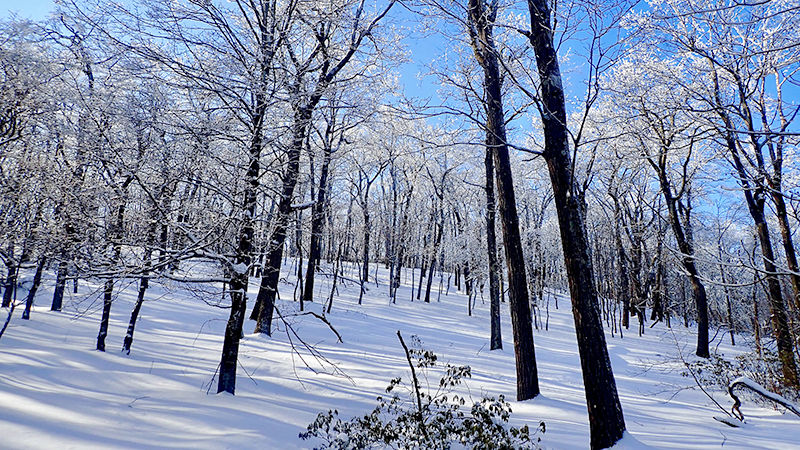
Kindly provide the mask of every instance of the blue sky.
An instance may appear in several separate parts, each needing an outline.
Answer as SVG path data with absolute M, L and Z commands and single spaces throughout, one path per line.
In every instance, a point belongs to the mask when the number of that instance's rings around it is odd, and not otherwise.
M 47 14 L 54 8 L 54 0 L 2 0 L 2 7 L 0 7 L 0 18 L 5 19 L 11 16 L 11 12 L 16 13 L 21 17 L 37 20 L 45 18 Z

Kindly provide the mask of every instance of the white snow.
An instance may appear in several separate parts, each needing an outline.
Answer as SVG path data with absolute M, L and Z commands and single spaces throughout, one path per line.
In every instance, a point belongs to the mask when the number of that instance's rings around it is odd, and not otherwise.
M 316 202 L 315 200 L 305 202 L 296 204 L 293 204 L 289 207 L 294 210 L 299 209 L 305 209 L 310 207 L 314 205 Z
M 309 448 L 315 444 L 296 438 L 318 412 L 336 408 L 346 417 L 369 411 L 392 377 L 408 377 L 407 366 L 395 334 L 399 328 L 407 339 L 414 333 L 443 361 L 472 365 L 473 378 L 468 381 L 470 395 L 515 396 L 513 345 L 506 303 L 502 305 L 504 351 L 488 351 L 489 305 L 478 300 L 474 316 L 467 317 L 466 297 L 452 289 L 439 303 L 410 302 L 409 278 L 399 290 L 397 304 L 389 304 L 386 285 L 388 274 L 380 267 L 381 286 L 370 283 L 362 306 L 357 306 L 358 284 L 345 281 L 328 317 L 345 341 L 340 344 L 327 326 L 311 316 L 293 316 L 299 305 L 291 301 L 294 285 L 282 284 L 278 308 L 301 337 L 349 377 L 337 375 L 333 367 L 302 349 L 292 353 L 285 325 L 279 322 L 272 339 L 247 333 L 241 345 L 236 396 L 214 394 L 216 383 L 211 383 L 218 363 L 228 310 L 211 306 L 220 299 L 209 292 L 170 291 L 155 282 L 147 294 L 130 357 L 119 352 L 138 283 L 117 283 L 122 290 L 113 306 L 106 353 L 94 351 L 101 304 L 96 302 L 86 314 L 80 314 L 92 300 L 84 300 L 93 286 L 83 282 L 80 294 L 66 301 L 71 310 L 58 313 L 48 311 L 52 280 L 47 278 L 29 322 L 19 319 L 20 307 L 0 343 L 0 447 L 7 449 L 30 448 Z M 666 448 L 798 449 L 800 419 L 748 403 L 747 427 L 732 428 L 712 419 L 719 412 L 703 394 L 690 388 L 694 381 L 679 375 L 681 366 L 672 334 L 661 323 L 638 338 L 633 327 L 622 339 L 608 335 L 608 344 L 629 432 L 616 449 Z M 536 426 L 542 419 L 548 427 L 542 442 L 547 449 L 588 449 L 589 428 L 569 301 L 561 298 L 559 310 L 550 309 L 550 331 L 536 330 L 536 347 L 542 395 L 532 401 L 512 402 L 512 423 Z M 691 354 L 693 335 L 676 322 L 675 337 L 686 355 Z M 315 298 L 327 298 L 330 279 L 319 278 Z M 725 408 L 732 402 L 723 391 L 711 391 Z M 258 280 L 250 280 L 249 307 L 258 289 Z M 718 349 L 728 354 L 740 351 L 721 343 Z M 291 261 L 282 274 L 293 282 Z M 310 310 L 321 313 L 321 303 L 306 304 Z M 252 332 L 254 322 L 246 321 L 246 333 Z M 301 356 L 313 369 L 305 368 Z

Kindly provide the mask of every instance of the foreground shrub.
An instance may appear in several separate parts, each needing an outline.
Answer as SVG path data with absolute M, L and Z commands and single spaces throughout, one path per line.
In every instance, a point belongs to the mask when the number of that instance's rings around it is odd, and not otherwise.
M 540 422 L 538 427 L 532 430 L 528 426 L 514 427 L 508 425 L 512 407 L 501 394 L 498 398 L 486 397 L 474 402 L 467 398 L 453 393 L 454 388 L 471 376 L 471 367 L 445 364 L 437 386 L 421 390 L 417 370 L 421 373 L 423 379 L 427 380 L 437 364 L 437 355 L 423 349 L 418 338 L 413 336 L 412 349 L 408 348 L 398 331 L 398 336 L 403 347 L 411 370 L 411 384 L 404 383 L 402 378 L 392 379 L 386 389 L 387 396 L 378 396 L 377 405 L 369 414 L 345 420 L 341 419 L 337 410 L 320 413 L 300 436 L 303 440 L 315 438 L 322 441 L 320 448 L 329 449 L 397 448 L 402 449 L 430 448 L 445 449 L 453 447 L 487 449 L 539 449 L 540 434 L 545 432 L 545 422 Z

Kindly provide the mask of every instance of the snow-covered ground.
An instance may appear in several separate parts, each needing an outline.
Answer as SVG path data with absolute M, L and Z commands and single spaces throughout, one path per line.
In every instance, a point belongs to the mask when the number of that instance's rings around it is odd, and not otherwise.
M 370 411 L 392 377 L 408 377 L 406 363 L 395 333 L 399 329 L 407 339 L 414 334 L 443 361 L 472 366 L 473 378 L 467 382 L 472 397 L 504 395 L 513 399 L 515 390 L 513 347 L 507 304 L 502 305 L 504 351 L 488 351 L 488 305 L 479 299 L 472 318 L 467 316 L 467 296 L 452 289 L 430 304 L 410 300 L 409 279 L 405 279 L 396 304 L 389 304 L 386 285 L 387 273 L 381 266 L 379 288 L 372 282 L 361 306 L 357 305 L 358 286 L 351 282 L 341 288 L 328 319 L 345 340 L 340 344 L 327 326 L 312 316 L 297 316 L 298 304 L 289 300 L 295 285 L 282 282 L 279 309 L 298 336 L 293 335 L 279 319 L 272 339 L 247 333 L 241 345 L 236 396 L 214 394 L 217 384 L 211 381 L 218 363 L 228 311 L 203 302 L 198 295 L 153 284 L 141 314 L 130 357 L 119 352 L 136 292 L 136 282 L 123 287 L 113 306 L 106 353 L 94 351 L 101 304 L 85 299 L 93 287 L 84 282 L 79 294 L 66 301 L 67 309 L 59 314 L 48 311 L 52 280 L 46 279 L 30 321 L 20 320 L 21 306 L 0 342 L 0 448 L 307 448 L 314 445 L 296 437 L 319 412 L 335 408 L 346 417 Z M 618 448 L 800 448 L 800 419 L 744 402 L 747 425 L 734 429 L 712 419 L 722 413 L 696 388 L 692 379 L 681 376 L 677 351 L 691 356 L 693 334 L 677 324 L 671 332 L 660 323 L 639 338 L 632 327 L 623 338 L 606 335 L 629 434 Z M 545 449 L 588 449 L 588 422 L 569 300 L 561 298 L 558 311 L 551 302 L 549 331 L 535 331 L 537 358 L 542 395 L 532 401 L 512 402 L 514 424 L 546 422 Z M 319 278 L 315 298 L 327 299 L 329 281 Z M 327 361 L 313 357 L 301 345 L 297 336 L 317 349 Z M 722 343 L 717 350 L 731 355 L 741 350 Z M 722 392 L 712 392 L 724 407 L 732 403 Z M 254 299 L 258 283 L 253 279 L 249 298 Z M 321 312 L 321 303 L 308 304 L 308 310 Z M 246 333 L 252 332 L 253 323 L 247 320 Z

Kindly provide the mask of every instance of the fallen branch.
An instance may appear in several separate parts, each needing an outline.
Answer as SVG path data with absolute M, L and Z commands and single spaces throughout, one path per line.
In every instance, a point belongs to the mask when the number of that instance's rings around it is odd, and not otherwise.
M 298 316 L 311 315 L 318 319 L 326 324 L 329 328 L 337 337 L 339 343 L 343 343 L 343 340 L 340 334 L 333 326 L 325 316 L 316 313 L 312 311 L 307 311 L 302 313 L 296 314 Z
M 734 394 L 734 389 L 738 387 L 744 387 L 756 393 L 765 398 L 781 405 L 794 414 L 800 417 L 800 406 L 797 405 L 780 395 L 769 391 L 754 381 L 746 377 L 739 377 L 731 382 L 728 388 L 728 392 L 734 401 L 734 404 L 731 409 L 732 414 L 743 422 L 744 417 L 740 410 L 741 402 L 738 396 Z

